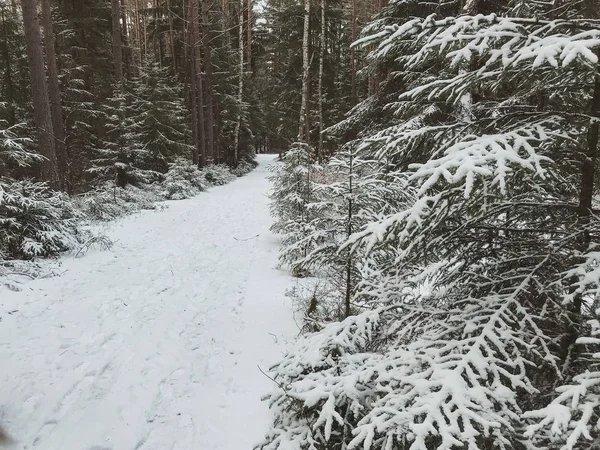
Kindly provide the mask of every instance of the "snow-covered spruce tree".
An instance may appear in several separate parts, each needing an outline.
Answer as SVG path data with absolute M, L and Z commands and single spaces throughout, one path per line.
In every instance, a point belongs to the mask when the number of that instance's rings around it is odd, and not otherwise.
M 350 252 L 349 248 L 342 248 L 343 244 L 357 231 L 386 211 L 392 211 L 391 206 L 399 207 L 400 196 L 405 195 L 407 186 L 398 184 L 399 179 L 380 172 L 381 165 L 375 160 L 365 160 L 358 155 L 358 150 L 352 143 L 344 150 L 337 153 L 319 173 L 319 177 L 313 177 L 312 191 L 314 200 L 307 205 L 309 215 L 308 234 L 297 242 L 297 246 L 308 249 L 307 253 L 299 259 L 288 264 L 296 270 L 313 273 L 327 281 L 339 295 L 337 302 L 338 318 L 347 317 L 353 312 L 351 306 L 357 285 L 361 278 L 360 273 L 366 256 L 360 251 Z
M 161 67 L 157 62 L 147 59 L 140 69 L 140 73 L 133 84 L 134 103 L 132 107 L 133 118 L 136 128 L 131 138 L 147 151 L 148 155 L 145 161 L 145 168 L 163 173 L 167 170 L 166 163 L 173 162 L 175 157 L 191 155 L 192 149 L 190 144 L 191 133 L 186 120 L 187 113 L 182 94 L 182 87 L 175 77 L 171 76 L 169 67 Z
M 585 371 L 573 377 L 571 383 L 559 387 L 556 398 L 548 405 L 539 410 L 525 413 L 525 417 L 531 419 L 532 423 L 528 428 L 526 435 L 542 448 L 546 445 L 564 450 L 587 449 L 591 450 L 597 448 L 600 444 L 598 433 L 600 414 L 600 356 L 598 352 L 600 346 L 600 322 L 596 319 L 588 321 L 592 328 L 590 337 L 580 337 L 577 341 L 577 345 L 588 347 L 589 362 Z M 600 274 L 596 273 L 598 269 L 598 253 L 592 261 L 593 269 L 589 272 L 585 269 L 583 274 L 587 275 L 592 272 L 594 281 Z M 600 311 L 596 311 L 596 315 L 600 317 Z
M 297 142 L 282 156 L 282 163 L 273 167 L 274 172 L 270 179 L 274 185 L 270 195 L 271 201 L 271 213 L 274 218 L 274 222 L 271 228 L 274 232 L 282 235 L 282 248 L 280 254 L 280 261 L 284 264 L 293 264 L 300 259 L 306 256 L 310 250 L 305 243 L 300 244 L 302 240 L 313 231 L 310 227 L 310 212 L 307 205 L 314 200 L 312 189 L 314 182 L 311 178 L 311 174 L 315 169 L 311 160 L 310 147 L 306 144 Z M 307 274 L 294 265 L 291 271 L 297 276 L 304 276 Z
M 161 179 L 175 157 L 191 152 L 188 142 L 190 134 L 186 124 L 184 102 L 180 95 L 180 85 L 168 73 L 168 69 L 160 67 L 155 63 L 147 59 L 140 68 L 139 75 L 123 88 L 119 86 L 104 105 L 105 121 L 105 141 L 96 158 L 90 171 L 107 180 L 114 180 L 119 187 L 124 187 L 128 184 L 150 183 Z
M 102 148 L 102 141 L 97 134 L 98 122 L 104 123 L 105 116 L 99 107 L 98 100 L 94 94 L 88 90 L 84 79 L 86 66 L 75 66 L 70 56 L 62 55 L 62 70 L 61 81 L 63 88 L 61 97 L 66 137 L 65 142 L 67 157 L 69 161 L 67 166 L 66 181 L 68 192 L 73 193 L 79 193 L 85 191 L 93 181 L 87 171 L 90 166 L 90 161 L 96 157 L 96 149 Z
M 114 91 L 112 96 L 106 100 L 102 108 L 105 117 L 103 142 L 96 151 L 97 156 L 92 162 L 92 167 L 88 170 L 98 179 L 104 181 L 114 181 L 117 186 L 123 188 L 130 184 L 136 185 L 140 183 L 154 181 L 159 177 L 159 173 L 145 170 L 145 161 L 149 157 L 148 153 L 135 138 L 138 136 L 140 124 L 133 120 L 133 108 L 134 98 L 129 85 L 124 89 L 119 86 Z
M 525 433 L 533 412 L 545 407 L 557 384 L 576 385 L 590 364 L 576 344 L 593 313 L 581 284 L 598 287 L 598 272 L 578 270 L 594 255 L 599 230 L 592 206 L 599 125 L 594 116 L 600 111 L 600 79 L 598 65 L 600 22 L 585 18 L 552 19 L 519 17 L 505 15 L 413 18 L 397 24 L 376 20 L 359 45 L 373 45 L 372 61 L 396 62 L 391 76 L 400 77 L 406 87 L 386 109 L 394 115 L 389 127 L 362 139 L 374 155 L 401 172 L 417 195 L 408 206 L 370 224 L 351 238 L 349 245 L 367 250 L 396 252 L 396 304 L 350 318 L 300 342 L 275 370 L 275 379 L 283 388 L 269 397 L 276 419 L 262 449 L 364 448 L 368 449 L 521 449 L 538 447 L 561 448 L 541 433 L 548 422 Z M 582 410 L 577 402 L 559 397 L 558 402 L 566 401 L 575 421 L 593 417 L 583 428 L 569 421 L 573 449 L 598 440 L 598 404 L 590 402 Z M 426 274 L 430 284 L 427 294 L 418 296 L 407 287 Z
M 2 121 L 0 121 L 0 178 L 10 177 L 14 169 L 20 167 L 26 167 L 41 159 L 40 155 L 28 151 L 26 147 L 30 139 L 22 137 L 24 134 L 25 128 L 23 124 L 19 124 L 11 127 Z
M 82 216 L 73 206 L 70 200 L 65 194 L 51 191 L 46 184 L 27 180 L 18 181 L 10 178 L 12 170 L 33 164 L 40 159 L 39 155 L 27 151 L 25 145 L 29 139 L 19 138 L 20 126 L 0 128 L 0 260 L 7 258 L 30 258 L 36 256 L 48 256 L 75 247 L 86 235 L 78 230 L 78 220 Z

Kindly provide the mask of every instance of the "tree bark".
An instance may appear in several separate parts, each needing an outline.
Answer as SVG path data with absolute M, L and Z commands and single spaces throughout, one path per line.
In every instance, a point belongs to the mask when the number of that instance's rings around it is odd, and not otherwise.
M 175 49 L 175 39 L 173 18 L 173 14 L 171 8 L 171 0 L 167 0 L 167 9 L 169 28 L 169 37 L 171 56 L 172 60 L 173 74 L 177 74 L 177 61 Z
M 356 79 L 357 63 L 356 48 L 352 46 L 351 51 L 351 98 L 353 103 L 356 103 L 357 99 L 357 84 Z M 357 38 L 357 0 L 352 0 L 351 21 L 351 38 L 352 42 L 355 42 Z
M 60 93 L 60 89 L 55 48 L 55 38 L 53 30 L 52 17 L 52 11 L 50 0 L 42 0 L 42 25 L 44 30 L 46 61 L 48 77 L 48 89 L 52 123 L 60 183 L 60 188 L 71 193 L 71 187 L 68 181 L 68 161 L 66 149 L 66 135 L 63 118 Z
M 310 63 L 309 59 L 310 31 L 310 19 L 311 9 L 310 0 L 304 0 L 304 15 L 303 38 L 302 48 L 303 52 L 303 67 L 302 80 L 301 103 L 299 125 L 298 140 L 304 142 L 308 142 L 309 138 L 308 109 L 309 85 L 309 75 Z
M 12 65 L 8 40 L 8 32 L 6 22 L 5 9 L 0 9 L 2 25 L 3 37 L 5 37 L 1 40 L 2 44 L 2 55 L 5 66 L 5 70 L 4 77 L 6 89 L 6 102 L 8 106 L 8 123 L 10 127 L 16 124 L 15 95 L 12 72 Z
M 324 73 L 325 46 L 326 42 L 326 0 L 321 0 L 321 21 L 320 44 L 319 72 L 318 79 L 318 97 L 319 119 L 319 132 L 317 152 L 317 159 L 319 163 L 322 161 L 323 155 L 324 138 L 323 134 L 324 128 L 324 113 L 323 109 L 324 103 L 323 79 Z
M 253 11 L 253 0 L 248 0 L 247 9 L 248 7 L 247 14 L 247 61 L 248 71 L 252 70 L 251 64 L 252 62 L 252 33 Z
M 351 315 L 351 304 L 352 282 L 352 267 L 353 263 L 352 258 L 352 252 L 348 249 L 346 249 L 347 254 L 346 258 L 346 277 L 345 296 L 344 307 L 345 305 L 344 317 L 346 318 Z M 349 189 L 348 202 L 348 209 L 347 238 L 349 239 L 353 232 L 352 222 L 353 216 L 353 197 L 352 199 L 353 191 L 353 154 L 350 157 Z
M 238 102 L 238 109 L 236 121 L 232 164 L 237 164 L 239 155 L 240 138 L 241 130 L 242 109 L 243 95 L 244 61 L 244 31 L 243 27 L 244 17 L 244 0 L 240 0 L 239 9 L 239 13 L 238 36 L 239 40 L 238 45 L 239 67 L 238 92 L 237 98 Z
M 37 131 L 37 144 L 39 153 L 46 158 L 41 165 L 41 179 L 48 182 L 52 188 L 59 188 L 59 177 L 57 160 L 55 148 L 55 140 L 53 134 L 52 122 L 47 83 L 45 73 L 43 50 L 39 23 L 38 21 L 36 0 L 22 0 L 22 12 L 31 79 L 32 98 L 34 110 L 34 118 Z
M 199 5 L 198 0 L 191 0 L 189 4 L 190 16 L 189 30 L 190 34 L 192 65 L 192 82 L 195 83 L 197 116 L 199 166 L 203 168 L 206 164 L 206 137 L 204 125 L 205 124 L 204 109 L 203 86 L 200 49 L 199 28 Z
M 111 0 L 112 30 L 112 39 L 113 59 L 115 78 L 116 84 L 123 86 L 123 75 L 122 50 L 121 21 L 120 0 Z
M 127 17 L 126 0 L 121 0 L 121 19 L 122 43 L 122 47 L 124 70 L 124 75 L 125 79 L 131 79 L 131 50 L 129 33 Z
M 214 141 L 214 113 L 213 96 L 212 73 L 212 65 L 209 28 L 209 17 L 208 10 L 211 4 L 210 0 L 202 0 L 201 9 L 202 7 L 202 43 L 204 54 L 205 78 L 206 105 L 207 107 L 206 116 L 207 136 L 206 143 L 207 163 L 213 163 L 215 158 Z

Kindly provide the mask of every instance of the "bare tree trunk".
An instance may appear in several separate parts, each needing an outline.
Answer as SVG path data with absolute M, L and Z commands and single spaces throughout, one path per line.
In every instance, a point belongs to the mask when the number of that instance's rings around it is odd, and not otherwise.
M 205 124 L 204 109 L 204 99 L 200 49 L 199 28 L 199 7 L 198 0 L 190 0 L 190 35 L 192 62 L 193 69 L 192 72 L 193 77 L 192 82 L 196 84 L 195 88 L 196 92 L 197 117 L 199 166 L 203 168 L 206 164 L 206 138 L 204 124 Z
M 37 129 L 37 144 L 39 153 L 46 158 L 41 165 L 41 178 L 49 183 L 52 188 L 59 188 L 59 175 L 52 124 L 51 114 L 46 77 L 42 43 L 39 23 L 38 21 L 36 0 L 22 0 L 22 11 L 31 80 L 31 85 L 35 124 Z
M 324 113 L 323 108 L 324 100 L 323 81 L 325 52 L 326 36 L 326 0 L 321 0 L 321 21 L 320 44 L 320 50 L 318 84 L 319 131 L 319 136 L 317 152 L 317 158 L 318 162 L 322 162 L 323 154 L 324 138 L 323 134 L 324 128 Z
M 230 22 L 231 24 L 230 17 L 230 9 L 229 0 L 223 0 L 222 3 L 223 15 L 225 35 L 226 39 L 227 49 L 230 50 L 232 45 L 231 39 Z
M 209 30 L 209 16 L 208 11 L 211 3 L 210 0 L 202 0 L 202 42 L 204 53 L 205 79 L 206 104 L 207 108 L 206 114 L 207 130 L 207 141 L 206 150 L 208 163 L 213 163 L 215 158 L 214 141 L 214 113 L 213 96 L 212 73 L 212 65 Z
M 167 0 L 167 10 L 169 26 L 169 35 L 170 49 L 172 60 L 173 73 L 177 75 L 177 62 L 175 48 L 175 39 L 173 19 L 173 14 L 171 8 L 171 1 Z
M 189 96 L 191 117 L 192 135 L 193 144 L 192 149 L 192 161 L 195 165 L 199 165 L 199 155 L 198 150 L 199 146 L 199 142 L 197 110 L 197 99 L 195 78 L 195 68 L 193 58 L 194 55 L 192 50 L 193 42 L 192 40 L 191 23 L 192 12 L 191 7 L 191 0 L 186 9 L 185 0 L 183 0 L 183 10 L 187 19 L 182 21 L 183 26 L 184 48 L 184 60 L 187 64 L 188 70 L 188 77 L 190 89 Z
M 253 11 L 253 0 L 248 0 L 247 9 L 248 7 L 247 16 L 247 61 L 248 71 L 252 70 L 251 64 L 252 62 L 252 33 Z
M 2 55 L 5 66 L 5 70 L 4 77 L 6 89 L 6 101 L 8 108 L 8 122 L 10 126 L 16 125 L 15 93 L 12 75 L 12 66 L 8 38 L 8 31 L 6 25 L 5 9 L 0 7 L 0 12 L 2 24 L 3 38 L 1 41 L 2 45 Z
M 243 27 L 244 17 L 244 0 L 240 0 L 238 17 L 239 16 L 238 32 L 239 44 L 238 42 L 239 66 L 238 95 L 237 94 L 238 106 L 238 111 L 236 121 L 233 154 L 233 165 L 237 164 L 239 155 L 240 136 L 241 128 L 243 94 L 244 64 L 244 31 Z
M 55 38 L 53 30 L 52 17 L 52 12 L 50 0 L 42 0 L 42 25 L 44 30 L 46 61 L 48 76 L 48 89 L 55 145 L 60 182 L 60 188 L 69 192 L 71 191 L 71 187 L 68 182 L 67 169 L 66 136 L 63 119 L 61 103 L 57 64 L 55 48 Z
M 122 46 L 121 25 L 120 21 L 121 17 L 120 4 L 119 0 L 111 0 L 112 28 L 112 37 L 113 59 L 116 84 L 123 85 L 123 74 L 122 51 Z
M 144 0 L 136 0 L 136 6 L 138 14 L 138 23 L 140 38 L 140 44 L 139 42 L 140 50 L 140 62 L 146 58 L 148 50 L 147 28 L 146 17 L 146 13 L 147 5 L 148 4 L 144 5 Z
M 128 24 L 127 17 L 127 10 L 125 0 L 121 0 L 121 21 L 122 25 L 121 29 L 122 33 L 123 58 L 124 66 L 124 76 L 127 80 L 131 78 L 131 55 L 132 51 L 130 43 Z
M 344 317 L 348 318 L 351 314 L 351 304 L 352 282 L 352 267 L 353 263 L 352 258 L 352 252 L 347 249 L 346 264 L 346 277 L 345 296 L 344 307 L 345 305 Z M 353 168 L 354 156 L 355 155 L 351 154 L 349 164 L 349 185 L 347 227 L 347 239 L 351 236 L 354 230 L 352 226 L 353 212 L 353 180 L 354 172 Z
M 357 69 L 356 58 L 357 60 L 356 52 L 356 48 L 352 46 L 351 51 L 351 96 L 352 102 L 357 102 L 357 90 L 356 73 Z M 352 0 L 351 23 L 351 38 L 352 42 L 355 42 L 357 38 L 357 0 Z
M 304 0 L 304 16 L 303 39 L 302 47 L 303 51 L 303 72 L 302 79 L 301 106 L 299 124 L 298 140 L 301 141 L 308 142 L 309 135 L 308 112 L 309 80 L 309 71 L 310 65 L 309 56 L 310 22 L 311 7 L 310 0 Z

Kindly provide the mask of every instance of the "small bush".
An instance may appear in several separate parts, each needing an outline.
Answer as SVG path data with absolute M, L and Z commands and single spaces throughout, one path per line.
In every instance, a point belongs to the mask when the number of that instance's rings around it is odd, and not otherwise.
M 87 193 L 78 201 L 80 209 L 91 219 L 103 221 L 108 221 L 127 214 L 142 210 L 147 210 L 156 209 L 156 203 L 164 199 L 159 193 L 160 185 L 142 185 L 142 187 L 137 187 L 130 185 L 125 188 L 119 188 L 108 183 L 93 191 Z
M 18 181 L 3 179 L 0 183 L 0 258 L 15 258 L 26 259 L 38 256 L 51 256 L 63 251 L 69 250 L 74 248 L 89 238 L 89 233 L 80 230 L 77 225 L 83 216 L 66 194 L 51 191 L 45 183 L 39 183 L 26 180 Z
M 219 164 L 217 165 L 213 165 L 206 167 L 201 170 L 207 183 L 213 186 L 220 186 L 228 183 L 232 181 L 236 178 L 236 175 L 232 174 L 231 169 L 227 165 L 223 164 Z
M 190 198 L 205 190 L 206 181 L 205 174 L 196 167 L 191 161 L 180 159 L 171 164 L 165 178 L 163 194 L 165 198 L 175 200 Z
M 238 177 L 244 176 L 245 175 L 250 172 L 255 168 L 257 167 L 258 163 L 254 160 L 242 160 L 235 168 L 231 169 L 231 172 Z

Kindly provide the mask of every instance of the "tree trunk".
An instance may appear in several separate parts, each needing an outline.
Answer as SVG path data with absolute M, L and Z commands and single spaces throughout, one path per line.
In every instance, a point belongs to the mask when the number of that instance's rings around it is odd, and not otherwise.
M 173 74 L 176 75 L 177 73 L 177 61 L 175 49 L 175 37 L 174 31 L 173 16 L 171 8 L 171 0 L 167 0 L 167 10 L 169 26 L 169 35 L 170 49 L 172 61 Z
M 127 80 L 131 78 L 131 50 L 129 34 L 127 17 L 126 10 L 127 12 L 125 1 L 127 0 L 121 0 L 121 21 L 122 25 L 121 29 L 122 33 L 123 60 L 124 66 L 124 76 Z
M 352 46 L 351 51 L 351 99 L 354 104 L 357 100 L 357 90 L 356 73 L 357 69 L 356 56 L 356 48 Z M 352 42 L 355 42 L 357 38 L 357 0 L 352 0 L 351 23 L 351 38 Z
M 198 155 L 199 142 L 197 108 L 197 99 L 195 77 L 195 71 L 193 57 L 193 53 L 191 50 L 193 44 L 191 36 L 191 0 L 186 9 L 185 0 L 182 3 L 183 7 L 183 11 L 188 13 L 186 15 L 187 19 L 182 21 L 183 26 L 184 48 L 184 60 L 188 67 L 187 74 L 188 74 L 187 78 L 189 82 L 189 103 L 191 116 L 192 138 L 193 143 L 192 148 L 192 161 L 197 167 L 199 164 L 199 153 Z
M 120 0 L 111 0 L 112 30 L 112 39 L 113 59 L 115 78 L 116 84 L 123 86 L 123 74 L 122 51 L 121 21 Z
M 304 15 L 303 38 L 302 48 L 303 52 L 303 70 L 302 79 L 301 106 L 299 124 L 298 140 L 304 142 L 308 142 L 309 138 L 308 109 L 309 85 L 309 67 L 310 69 L 309 52 L 310 26 L 310 19 L 311 9 L 310 0 L 304 0 Z
M 48 76 L 48 90 L 51 113 L 52 125 L 53 130 L 60 183 L 60 188 L 69 192 L 71 191 L 71 187 L 68 182 L 68 161 L 66 151 L 66 135 L 64 126 L 61 102 L 55 46 L 55 38 L 53 30 L 52 17 L 52 12 L 50 0 L 42 0 L 42 25 L 44 30 L 46 61 Z
M 230 9 L 229 0 L 223 0 L 222 3 L 223 14 L 224 30 L 226 39 L 227 49 L 230 50 L 232 45 L 231 41 L 230 22 L 231 24 L 230 17 Z
M 247 61 L 248 71 L 252 70 L 251 64 L 252 62 L 252 33 L 253 11 L 253 0 L 248 0 L 247 11 Z
M 319 163 L 322 161 L 323 155 L 324 138 L 323 134 L 324 128 L 324 113 L 323 109 L 324 101 L 323 81 L 326 37 L 326 0 L 321 0 L 321 21 L 320 44 L 319 72 L 318 79 L 318 97 L 319 119 L 319 133 L 317 153 L 317 159 Z
M 348 318 L 351 314 L 351 304 L 352 282 L 352 252 L 348 249 L 346 249 L 347 253 L 346 266 L 346 275 L 345 298 L 344 307 L 345 305 L 344 317 Z M 349 239 L 353 232 L 352 222 L 353 218 L 353 181 L 354 173 L 353 169 L 354 155 L 350 153 L 349 168 L 349 186 L 348 199 L 347 234 L 346 238 Z
M 209 29 L 209 17 L 208 10 L 211 4 L 210 0 L 202 0 L 202 42 L 204 53 L 205 79 L 206 104 L 207 108 L 206 114 L 207 130 L 207 140 L 206 150 L 208 163 L 213 163 L 215 158 L 214 141 L 214 113 L 213 96 L 212 73 L 212 66 Z
M 244 17 L 244 0 L 240 0 L 239 9 L 239 13 L 238 36 L 239 40 L 238 44 L 239 66 L 238 93 L 237 97 L 238 103 L 238 111 L 236 121 L 232 164 L 236 165 L 238 161 L 240 141 L 241 125 L 242 113 L 243 91 L 244 65 L 244 31 L 243 27 Z
M 6 24 L 5 9 L 0 8 L 0 11 L 2 23 L 3 39 L 1 40 L 2 44 L 2 55 L 5 66 L 5 70 L 4 77 L 6 89 L 6 101 L 8 108 L 8 123 L 10 127 L 16 124 L 15 97 L 15 92 L 12 77 L 12 65 L 8 41 L 8 32 Z
M 48 182 L 52 188 L 59 188 L 59 177 L 57 160 L 55 148 L 55 140 L 53 134 L 51 114 L 45 71 L 41 36 L 37 13 L 36 0 L 22 0 L 22 11 L 31 80 L 31 85 L 35 124 L 37 129 L 37 144 L 39 153 L 46 158 L 41 165 L 41 179 Z
M 206 164 L 206 138 L 204 125 L 205 125 L 204 109 L 203 86 L 201 63 L 199 32 L 199 23 L 198 19 L 199 7 L 198 0 L 191 0 L 189 5 L 190 15 L 190 20 L 189 27 L 191 48 L 192 66 L 192 82 L 195 83 L 197 116 L 199 166 L 203 168 Z

